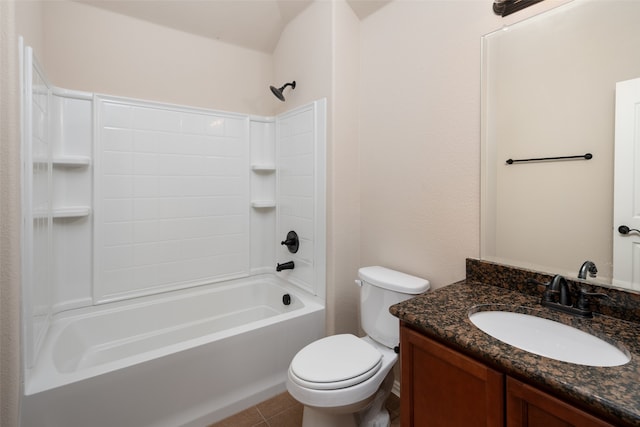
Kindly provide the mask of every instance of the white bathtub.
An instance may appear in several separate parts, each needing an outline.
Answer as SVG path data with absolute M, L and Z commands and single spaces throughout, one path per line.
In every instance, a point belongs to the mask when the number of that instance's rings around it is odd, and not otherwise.
M 317 299 L 271 275 L 264 275 L 155 296 L 64 313 L 55 318 L 36 365 L 26 376 L 22 423 L 23 427 L 107 427 L 184 426 L 203 427 L 283 391 L 289 362 L 300 348 L 324 335 L 324 305 Z M 283 304 L 283 294 L 291 295 L 291 305 Z

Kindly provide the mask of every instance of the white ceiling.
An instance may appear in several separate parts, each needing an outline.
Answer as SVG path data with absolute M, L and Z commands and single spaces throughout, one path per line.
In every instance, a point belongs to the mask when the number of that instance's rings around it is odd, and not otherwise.
M 76 1 L 186 32 L 272 54 L 283 29 L 288 23 L 310 5 L 315 0 L 74 0 Z M 392 0 L 346 0 L 361 20 Z

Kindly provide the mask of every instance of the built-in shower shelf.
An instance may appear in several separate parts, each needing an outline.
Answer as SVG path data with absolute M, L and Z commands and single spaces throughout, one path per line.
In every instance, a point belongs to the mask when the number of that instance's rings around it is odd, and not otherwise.
M 276 202 L 273 200 L 256 200 L 251 202 L 251 206 L 254 208 L 262 209 L 267 208 L 273 208 L 276 206 Z
M 86 217 L 91 214 L 91 207 L 80 206 L 76 207 L 60 208 L 54 209 L 52 214 L 53 218 L 73 218 Z
M 60 167 L 84 167 L 89 166 L 91 162 L 91 158 L 87 156 L 62 156 L 58 157 L 54 157 L 52 160 L 52 165 Z
M 91 162 L 91 158 L 87 156 L 61 156 L 52 158 L 51 163 L 54 167 L 67 168 L 71 168 L 84 167 L 89 166 Z M 35 158 L 33 162 L 36 165 L 45 165 L 49 162 L 46 158 Z
M 91 208 L 84 206 L 75 206 L 77 207 L 56 208 L 52 210 L 51 214 L 53 219 L 72 218 L 77 218 L 86 217 L 91 214 Z M 46 218 L 49 214 L 45 211 L 33 211 L 33 219 L 37 219 Z
M 274 164 L 253 164 L 251 167 L 252 170 L 256 172 L 274 172 L 276 169 Z

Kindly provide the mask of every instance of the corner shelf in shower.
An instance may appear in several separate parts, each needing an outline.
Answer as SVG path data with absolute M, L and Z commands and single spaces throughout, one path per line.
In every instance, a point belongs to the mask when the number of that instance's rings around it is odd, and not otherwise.
M 91 162 L 91 158 L 86 156 L 61 156 L 52 158 L 52 163 L 55 167 L 72 168 L 81 167 L 85 167 L 89 166 Z
M 51 163 L 53 167 L 66 168 L 75 168 L 88 167 L 91 162 L 91 158 L 87 156 L 58 156 L 52 158 Z M 36 165 L 45 165 L 49 162 L 45 159 L 34 159 L 33 163 Z
M 256 172 L 261 172 L 268 173 L 275 172 L 276 169 L 274 164 L 251 164 L 251 169 Z
M 52 215 L 54 219 L 59 218 L 75 218 L 88 217 L 91 213 L 91 208 L 84 206 L 75 207 L 59 208 L 54 209 Z
M 86 206 L 74 206 L 76 207 L 54 208 L 51 213 L 53 219 L 73 218 L 77 218 L 88 217 L 91 213 L 91 208 Z M 33 219 L 39 219 L 48 217 L 47 212 L 39 211 L 33 211 Z
M 64 207 L 53 208 L 50 213 L 48 211 L 36 210 L 33 213 L 33 220 L 47 218 L 50 214 L 53 220 L 60 219 L 69 219 L 87 217 L 91 214 L 91 206 L 68 206 Z M 67 169 L 79 169 L 88 168 L 92 162 L 90 156 L 74 155 L 56 155 L 51 158 L 50 163 L 53 169 L 62 169 L 62 174 Z M 33 164 L 37 166 L 48 165 L 50 161 L 46 158 L 36 157 L 33 160 Z M 54 176 L 54 183 L 56 179 Z
M 251 206 L 256 209 L 270 209 L 275 208 L 276 204 L 275 200 L 273 198 L 273 194 L 275 190 L 275 178 L 274 174 L 276 170 L 275 164 L 266 162 L 268 163 L 252 163 L 251 168 L 256 180 L 255 182 L 257 190 L 253 195 L 256 199 L 251 201 Z
M 260 209 L 274 208 L 276 206 L 276 202 L 273 200 L 256 200 L 251 202 L 251 205 L 253 208 Z

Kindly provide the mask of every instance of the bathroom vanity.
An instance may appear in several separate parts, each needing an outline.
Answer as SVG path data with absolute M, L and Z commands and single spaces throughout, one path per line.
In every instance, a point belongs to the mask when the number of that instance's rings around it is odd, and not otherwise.
M 612 289 L 600 289 L 585 282 L 571 282 L 572 290 L 578 286 L 606 293 L 610 296 L 592 303 L 594 318 L 582 318 L 541 307 L 540 300 L 544 288 L 526 282 L 530 277 L 540 282 L 549 282 L 552 276 L 475 260 L 467 260 L 467 278 L 463 281 L 392 306 L 390 311 L 401 320 L 401 360 L 402 366 L 401 401 L 402 426 L 532 426 L 554 427 L 559 426 L 640 426 L 640 323 L 639 318 L 640 294 Z M 487 307 L 501 307 L 505 310 L 524 312 L 568 325 L 603 339 L 623 351 L 631 360 L 618 366 L 590 366 L 560 361 L 519 349 L 490 336 L 476 327 L 469 319 L 469 314 Z

